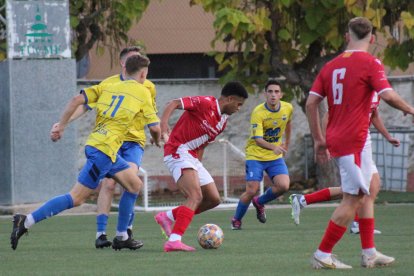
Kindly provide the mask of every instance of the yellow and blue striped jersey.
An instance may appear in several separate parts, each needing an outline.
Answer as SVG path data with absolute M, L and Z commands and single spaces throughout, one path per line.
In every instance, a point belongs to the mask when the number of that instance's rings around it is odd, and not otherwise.
M 135 142 L 139 144 L 144 148 L 146 141 L 146 137 L 144 129 L 145 125 L 151 125 L 157 123 L 160 121 L 157 115 L 155 114 L 149 118 L 140 117 L 142 119 L 134 120 L 133 124 L 125 138 L 125 141 L 130 141 Z M 156 105 L 156 91 L 155 84 L 148 80 L 145 80 L 143 84 L 151 93 L 152 104 L 157 114 L 158 111 Z M 109 84 L 113 84 L 124 80 L 121 73 L 107 78 L 103 80 L 100 84 L 104 85 Z M 88 107 L 93 109 L 93 106 L 89 104 Z
M 293 111 L 293 108 L 291 104 L 280 100 L 280 105 L 278 110 L 272 110 L 267 107 L 266 103 L 263 103 L 255 107 L 251 114 L 250 136 L 247 142 L 246 149 L 246 160 L 271 161 L 282 157 L 282 154 L 277 155 L 271 150 L 265 149 L 257 145 L 255 141 L 256 138 L 262 138 L 266 141 L 273 144 L 278 145 L 282 144 L 282 137 L 285 131 L 286 125 L 291 119 Z
M 111 84 L 97 85 L 87 88 L 83 92 L 86 98 L 86 104 L 89 106 L 94 104 L 96 111 L 96 124 L 85 145 L 93 146 L 109 156 L 114 163 L 116 156 L 119 149 L 124 141 L 130 127 L 134 122 L 142 120 L 141 115 L 146 119 L 152 117 L 156 112 L 153 107 L 151 96 L 147 88 L 134 80 L 127 80 Z

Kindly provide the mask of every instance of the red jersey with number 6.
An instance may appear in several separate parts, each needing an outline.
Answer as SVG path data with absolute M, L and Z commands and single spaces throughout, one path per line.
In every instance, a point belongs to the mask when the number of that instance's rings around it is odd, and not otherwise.
M 185 111 L 177 122 L 173 129 L 167 142 L 164 147 L 164 157 L 173 154 L 179 154 L 182 152 L 188 152 L 192 155 L 197 158 L 197 151 L 205 146 L 212 141 L 223 131 L 226 126 L 228 114 L 221 114 L 217 98 L 210 96 L 194 96 L 180 98 L 182 106 Z
M 392 89 L 386 77 L 382 63 L 377 59 L 368 53 L 363 51 L 346 51 L 328 63 L 324 66 L 314 82 L 310 93 L 323 98 L 327 97 L 329 109 L 329 119 L 327 127 L 326 140 L 329 152 L 333 157 L 337 157 L 351 154 L 361 152 L 367 138 L 370 119 L 372 99 L 376 91 L 379 95 L 383 92 Z

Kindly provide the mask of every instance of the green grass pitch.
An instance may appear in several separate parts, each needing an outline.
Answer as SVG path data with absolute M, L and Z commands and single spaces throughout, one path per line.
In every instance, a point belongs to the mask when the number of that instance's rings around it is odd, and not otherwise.
M 233 214 L 233 210 L 224 210 L 212 211 L 196 216 L 184 237 L 184 242 L 197 248 L 195 253 L 176 252 L 172 253 L 164 253 L 162 249 L 164 241 L 159 228 L 153 219 L 154 213 L 137 213 L 134 232 L 136 237 L 144 241 L 144 247 L 136 251 L 124 250 L 115 252 L 111 249 L 94 249 L 95 233 L 95 216 L 58 216 L 39 223 L 29 230 L 29 234 L 22 237 L 16 251 L 11 250 L 9 240 L 11 225 L 11 217 L 0 217 L 0 275 L 257 275 L 413 275 L 414 267 L 413 255 L 414 241 L 414 204 L 401 204 L 397 205 L 376 205 L 377 227 L 383 234 L 375 236 L 377 248 L 384 253 L 396 257 L 396 263 L 390 267 L 367 269 L 360 267 L 360 241 L 358 235 L 352 235 L 347 232 L 341 242 L 334 249 L 340 260 L 355 267 L 350 271 L 321 271 L 313 270 L 310 265 L 311 255 L 318 246 L 333 208 L 309 208 L 303 211 L 300 225 L 295 227 L 290 218 L 290 208 L 267 210 L 267 224 L 260 224 L 255 217 L 255 211 L 250 208 L 243 222 L 243 231 L 230 231 L 230 219 Z M 225 236 L 223 245 L 218 250 L 205 250 L 198 245 L 196 239 L 198 228 L 206 223 L 215 223 L 222 227 Z M 108 236 L 113 237 L 116 223 L 116 215 L 110 215 Z

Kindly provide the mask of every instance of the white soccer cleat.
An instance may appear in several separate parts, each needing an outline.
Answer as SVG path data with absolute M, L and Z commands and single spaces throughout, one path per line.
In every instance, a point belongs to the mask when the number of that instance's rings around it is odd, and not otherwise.
M 353 221 L 350 228 L 350 233 L 353 234 L 359 234 L 360 230 L 359 229 L 359 223 L 355 221 Z M 382 232 L 380 230 L 374 229 L 374 234 L 381 234 Z
M 378 251 L 374 254 L 375 255 L 369 256 L 365 254 L 362 254 L 361 261 L 361 265 L 364 267 L 368 268 L 372 268 L 382 266 L 387 266 L 392 264 L 393 262 L 394 264 L 395 258 L 393 257 L 387 256 Z
M 301 204 L 300 203 L 299 199 L 301 195 L 299 194 L 293 194 L 289 196 L 289 200 L 291 204 L 292 211 L 291 212 L 292 219 L 293 219 L 295 224 L 298 225 L 300 224 L 300 213 L 302 208 L 303 208 Z
M 315 253 L 313 256 L 312 265 L 312 267 L 315 269 L 352 269 L 352 266 L 348 265 L 347 265 L 336 259 L 336 256 L 331 254 L 330 256 L 323 259 L 318 258 Z

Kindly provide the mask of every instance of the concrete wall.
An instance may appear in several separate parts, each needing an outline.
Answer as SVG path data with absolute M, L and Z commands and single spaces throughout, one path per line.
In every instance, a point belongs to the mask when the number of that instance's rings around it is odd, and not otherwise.
M 76 124 L 66 130 L 64 139 L 58 143 L 52 143 L 49 138 L 49 132 L 53 123 L 57 121 L 67 102 L 76 92 L 76 79 L 75 62 L 71 60 L 9 60 L 0 63 L 0 93 L 1 97 L 0 106 L 0 121 L 1 125 L 0 146 L 0 204 L 18 204 L 44 201 L 53 196 L 70 191 L 70 187 L 75 183 L 77 171 L 75 165 L 77 159 L 76 150 L 76 138 L 77 128 Z
M 170 81 L 154 81 L 157 88 L 157 99 L 158 109 L 162 112 L 166 103 L 171 99 L 189 95 L 210 95 L 219 96 L 221 87 L 216 80 L 172 80 Z M 293 100 L 294 111 L 291 143 L 286 159 L 292 181 L 303 181 L 305 177 L 305 154 L 304 135 L 309 133 L 309 129 L 306 117 L 301 108 Z M 249 122 L 251 109 L 265 100 L 262 94 L 257 95 L 250 95 L 247 101 L 240 112 L 232 115 L 229 120 L 228 126 L 219 138 L 225 138 L 242 150 L 243 150 L 249 134 Z M 168 171 L 162 162 L 162 151 L 152 146 L 146 146 L 142 167 L 149 171 L 149 175 L 169 175 Z M 412 127 L 412 117 L 403 117 L 402 113 L 394 110 L 386 104 L 382 103 L 380 109 L 383 118 L 387 127 Z M 409 103 L 414 104 L 413 100 L 414 96 L 413 82 L 414 78 L 392 78 L 391 80 L 394 87 Z M 79 145 L 83 144 L 94 120 L 94 115 L 91 111 L 79 124 L 80 128 Z M 215 149 L 217 152 L 208 156 L 217 156 L 217 162 L 204 162 L 207 168 L 213 170 L 215 166 L 222 166 L 221 158 L 222 154 L 216 146 Z M 79 150 L 79 160 L 78 167 L 82 166 L 84 161 L 83 148 Z M 176 111 L 171 121 L 171 126 L 182 112 Z M 412 159 L 409 167 L 414 168 Z M 83 87 L 92 83 L 84 83 Z M 410 149 L 411 154 L 414 149 Z

